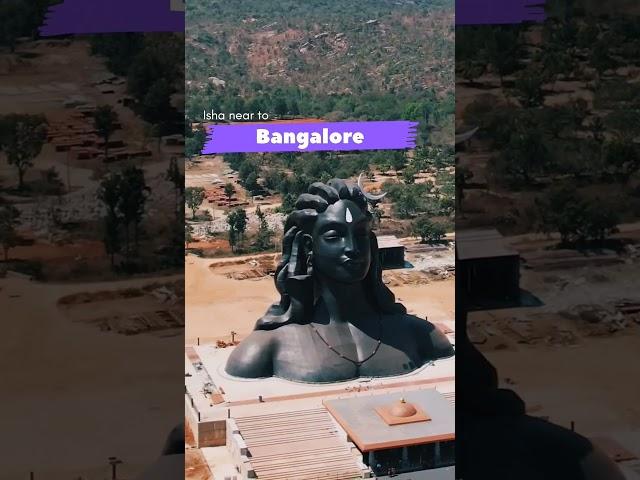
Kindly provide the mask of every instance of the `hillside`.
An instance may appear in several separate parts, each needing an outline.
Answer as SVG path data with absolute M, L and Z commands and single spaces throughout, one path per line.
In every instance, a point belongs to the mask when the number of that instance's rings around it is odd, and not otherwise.
M 209 0 L 191 0 L 187 6 L 187 32 L 186 47 L 187 115 L 197 121 L 205 108 L 220 111 L 265 111 L 278 115 L 284 114 L 320 117 L 333 120 L 360 119 L 426 119 L 441 127 L 448 125 L 451 132 L 454 103 L 454 17 L 452 1 L 391 2 L 387 1 L 342 2 L 328 0 L 304 6 L 298 2 L 246 1 L 239 5 Z
M 311 183 L 337 177 L 355 179 L 364 172 L 370 187 L 390 192 L 376 213 L 379 232 L 406 236 L 429 230 L 451 228 L 454 207 L 453 156 L 454 118 L 454 1 L 411 1 L 367 0 L 363 2 L 327 0 L 312 3 L 251 0 L 232 4 L 210 0 L 191 0 L 187 5 L 186 64 L 186 113 L 191 123 L 201 122 L 203 110 L 227 113 L 262 111 L 273 117 L 322 119 L 328 121 L 361 120 L 411 120 L 419 122 L 418 148 L 413 151 L 381 151 L 268 154 L 225 154 L 220 165 L 217 159 L 197 159 L 204 133 L 197 129 L 187 140 L 187 156 L 195 160 L 186 171 L 189 193 L 203 188 L 205 201 L 198 216 L 194 210 L 189 227 L 193 237 L 217 246 L 228 228 L 229 216 L 246 208 L 250 235 L 261 222 L 253 211 L 258 202 L 266 218 L 262 241 L 257 236 L 240 245 L 230 245 L 233 252 L 268 250 L 275 245 L 268 235 L 281 235 L 281 217 L 291 211 L 297 198 Z M 442 222 L 433 228 L 427 218 Z M 225 182 L 232 195 L 224 194 Z
M 622 11 L 611 17 L 606 13 L 595 14 L 576 1 L 572 15 L 555 6 L 547 21 L 541 25 L 492 28 L 477 27 L 461 29 L 457 36 L 457 123 L 479 127 L 479 133 L 458 152 L 458 172 L 464 179 L 465 198 L 463 214 L 458 216 L 458 226 L 498 225 L 504 233 L 513 234 L 540 231 L 563 231 L 564 243 L 600 242 L 615 230 L 616 224 L 636 221 L 640 210 L 638 167 L 640 163 L 638 107 L 640 71 L 639 18 Z M 565 207 L 580 197 L 581 219 L 570 218 Z M 583 232 L 584 225 L 593 226 L 593 231 Z M 566 215 L 554 215 L 549 212 L 562 212 Z

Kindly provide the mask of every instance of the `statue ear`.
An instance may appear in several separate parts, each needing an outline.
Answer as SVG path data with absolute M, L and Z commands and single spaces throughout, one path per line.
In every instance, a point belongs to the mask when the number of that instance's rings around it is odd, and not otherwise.
M 304 233 L 306 234 L 303 235 L 303 240 L 304 250 L 307 255 L 313 252 L 313 237 L 309 234 Z

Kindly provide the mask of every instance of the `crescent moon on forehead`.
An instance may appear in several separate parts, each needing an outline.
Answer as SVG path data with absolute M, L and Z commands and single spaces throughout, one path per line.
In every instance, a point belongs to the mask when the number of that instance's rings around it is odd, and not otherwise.
M 371 194 L 366 192 L 362 184 L 362 176 L 363 174 L 361 173 L 358 178 L 357 184 L 360 189 L 367 200 L 371 202 L 377 202 L 381 200 L 386 196 L 387 192 L 377 195 Z
M 475 128 L 461 134 L 456 134 L 455 137 L 455 143 L 456 145 L 460 143 L 462 143 L 472 138 L 479 129 L 479 127 L 475 127 Z

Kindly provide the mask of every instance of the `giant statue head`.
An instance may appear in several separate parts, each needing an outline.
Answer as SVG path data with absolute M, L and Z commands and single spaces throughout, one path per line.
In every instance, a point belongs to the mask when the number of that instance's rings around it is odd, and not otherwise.
M 275 274 L 276 287 L 281 296 L 280 302 L 272 306 L 264 317 L 257 322 L 256 329 L 276 328 L 284 323 L 305 323 L 309 321 L 312 308 L 317 298 L 316 291 L 320 282 L 350 283 L 363 282 L 371 302 L 382 312 L 405 312 L 404 306 L 394 302 L 394 294 L 382 283 L 382 271 L 379 260 L 377 240 L 372 228 L 373 217 L 367 206 L 381 198 L 366 195 L 359 185 L 347 184 L 343 179 L 333 179 L 326 184 L 318 182 L 311 185 L 307 193 L 300 195 L 295 205 L 296 209 L 286 219 L 282 258 Z

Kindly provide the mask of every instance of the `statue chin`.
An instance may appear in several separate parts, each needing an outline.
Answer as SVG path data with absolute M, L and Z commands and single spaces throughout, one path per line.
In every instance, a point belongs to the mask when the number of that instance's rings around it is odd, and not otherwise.
M 369 266 L 359 267 L 352 267 L 349 269 L 344 269 L 338 272 L 332 272 L 330 277 L 326 276 L 327 280 L 328 280 L 335 284 L 344 284 L 349 285 L 356 284 L 363 281 L 366 278 L 368 271 Z

